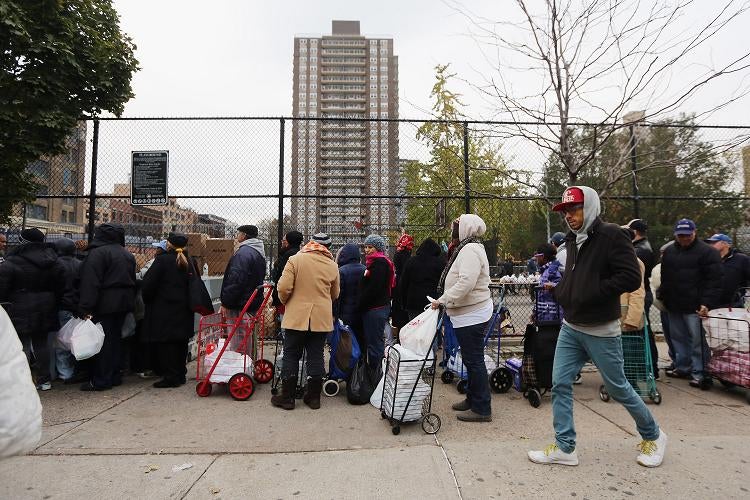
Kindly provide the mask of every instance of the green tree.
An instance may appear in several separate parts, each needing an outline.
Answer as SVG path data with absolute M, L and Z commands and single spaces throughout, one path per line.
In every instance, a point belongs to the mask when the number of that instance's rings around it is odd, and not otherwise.
M 36 187 L 33 177 L 25 171 L 27 164 L 43 155 L 58 154 L 64 150 L 66 137 L 74 128 L 78 119 L 97 115 L 106 110 L 120 116 L 126 102 L 133 96 L 131 85 L 132 74 L 139 69 L 134 55 L 135 45 L 120 29 L 118 16 L 110 0 L 52 0 L 24 1 L 0 0 L 0 66 L 0 220 L 6 220 L 14 203 L 33 200 Z

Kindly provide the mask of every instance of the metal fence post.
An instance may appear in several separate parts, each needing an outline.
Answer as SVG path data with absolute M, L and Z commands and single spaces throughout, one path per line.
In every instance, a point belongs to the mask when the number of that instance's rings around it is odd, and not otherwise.
M 639 211 L 639 190 L 637 180 L 637 167 L 636 146 L 635 127 L 634 123 L 629 125 L 630 135 L 630 153 L 632 177 L 632 183 L 634 207 L 634 218 L 640 218 Z
M 471 213 L 470 183 L 469 168 L 469 138 L 468 121 L 463 121 L 463 155 L 464 177 L 464 195 L 465 213 Z
M 97 176 L 98 158 L 99 128 L 99 119 L 93 119 L 93 135 L 92 158 L 91 180 L 89 198 L 88 231 L 88 241 L 91 242 L 93 238 L 95 221 L 95 213 Z
M 285 136 L 285 119 L 281 117 L 280 122 L 279 158 L 279 172 L 278 205 L 278 230 L 277 239 L 278 249 L 281 249 L 281 245 L 284 234 L 283 209 L 284 195 L 284 176 Z

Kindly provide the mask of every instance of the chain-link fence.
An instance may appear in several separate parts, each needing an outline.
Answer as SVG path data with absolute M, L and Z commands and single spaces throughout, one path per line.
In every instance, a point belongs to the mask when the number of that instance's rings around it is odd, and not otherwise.
M 428 236 L 445 245 L 450 241 L 450 223 L 459 213 L 475 212 L 488 223 L 484 243 L 496 278 L 502 262 L 512 262 L 518 286 L 534 270 L 525 266 L 538 245 L 565 227 L 561 217 L 549 209 L 572 178 L 553 136 L 557 125 L 467 121 L 457 122 L 332 118 L 215 118 L 163 118 L 103 119 L 81 122 L 69 138 L 67 154 L 37 160 L 28 166 L 40 185 L 36 201 L 15 206 L 8 227 L 8 245 L 15 245 L 22 227 L 41 227 L 51 239 L 63 236 L 88 240 L 96 223 L 115 222 L 125 226 L 127 246 L 142 265 L 154 254 L 153 244 L 172 231 L 191 233 L 191 250 L 213 275 L 222 273 L 238 225 L 255 224 L 265 245 L 270 269 L 284 233 L 295 228 L 307 237 L 320 230 L 329 233 L 334 241 L 334 251 L 347 241 L 361 242 L 368 233 L 382 234 L 393 248 L 403 228 L 419 243 Z M 576 181 L 601 191 L 604 219 L 622 224 L 637 216 L 649 222 L 649 236 L 655 249 L 670 239 L 674 222 L 683 216 L 695 219 L 701 238 L 718 231 L 731 235 L 739 248 L 750 249 L 750 231 L 746 209 L 750 168 L 750 127 L 699 127 L 688 124 L 620 126 L 571 125 L 567 159 L 580 166 Z M 141 207 L 130 203 L 132 155 L 133 151 L 169 151 L 168 204 Z M 525 297 L 516 317 L 525 317 L 530 306 Z

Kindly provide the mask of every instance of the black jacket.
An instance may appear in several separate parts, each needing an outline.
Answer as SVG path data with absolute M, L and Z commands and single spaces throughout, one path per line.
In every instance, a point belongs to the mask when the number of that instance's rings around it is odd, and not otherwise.
M 644 281 L 644 285 L 646 293 L 646 302 L 650 305 L 653 301 L 652 292 L 650 286 L 650 279 L 653 268 L 655 264 L 655 256 L 652 248 L 647 238 L 643 238 L 633 243 L 637 258 L 642 261 L 645 267 Z
M 570 323 L 586 325 L 601 324 L 621 317 L 620 295 L 638 289 L 641 284 L 641 274 L 632 243 L 624 229 L 614 224 L 604 222 L 597 216 L 589 231 L 589 236 L 579 250 L 576 243 L 576 235 L 571 230 L 566 237 L 566 246 L 567 254 L 566 269 L 560 282 L 554 289 L 554 298 L 563 307 L 565 319 Z
M 176 262 L 176 253 L 172 250 L 162 254 L 158 255 L 146 273 L 141 283 L 141 289 L 145 307 L 145 314 L 142 326 L 142 332 L 143 340 L 147 342 L 165 342 L 185 340 L 190 338 L 193 334 L 194 328 L 194 314 L 191 309 L 190 305 L 188 283 L 188 271 L 180 269 Z
M 51 246 L 45 243 L 26 243 L 14 249 L 0 266 L 0 302 L 9 302 L 7 312 L 19 336 L 40 335 L 59 329 L 58 310 L 65 288 L 65 279 L 64 270 L 57 260 L 57 254 Z
M 426 296 L 437 298 L 437 286 L 445 264 L 440 247 L 437 243 L 430 239 L 426 239 L 418 248 L 415 255 L 406 264 L 400 282 L 402 300 L 407 310 L 422 310 L 428 303 Z
M 663 301 L 668 311 L 680 313 L 694 313 L 702 304 L 713 310 L 719 305 L 722 287 L 723 271 L 719 251 L 697 238 L 689 247 L 685 248 L 676 243 L 667 247 L 662 258 L 661 273 L 661 284 L 656 296 Z
M 361 322 L 361 313 L 358 308 L 360 293 L 360 282 L 363 278 L 365 267 L 361 262 L 361 255 L 359 246 L 353 243 L 347 243 L 342 248 L 337 258 L 337 263 L 339 267 L 340 283 L 340 292 L 339 297 L 334 303 L 334 314 L 341 319 L 345 324 L 357 328 Z
M 743 293 L 739 290 L 750 286 L 750 257 L 734 249 L 730 249 L 729 253 L 722 259 L 723 274 L 722 289 L 719 305 L 723 307 L 743 307 Z
M 366 266 L 366 270 L 360 282 L 359 310 L 363 312 L 385 306 L 390 305 L 391 287 L 391 272 L 390 265 L 385 258 L 375 258 L 370 266 Z
M 135 275 L 136 262 L 134 257 L 124 247 L 124 230 L 121 226 L 114 224 L 102 224 L 96 230 L 94 238 L 88 248 L 87 256 L 81 267 L 80 276 L 79 303 L 78 310 L 81 315 L 92 314 L 97 315 L 132 312 L 134 308 L 136 284 Z
M 79 298 L 80 272 L 82 261 L 75 257 L 76 250 L 74 242 L 66 237 L 55 241 L 55 246 L 58 256 L 58 262 L 63 266 L 65 277 L 65 289 L 60 308 L 73 313 L 77 312 Z
M 271 274 L 271 280 L 276 287 L 283 272 L 284 268 L 290 257 L 296 254 L 300 251 L 300 245 L 295 246 L 291 246 L 284 250 L 274 264 Z M 273 300 L 273 305 L 277 306 L 281 305 L 276 288 L 274 288 L 272 296 Z
M 258 286 L 262 285 L 265 274 L 265 258 L 257 250 L 246 244 L 241 246 L 230 259 L 225 272 L 221 292 L 221 302 L 224 307 L 234 310 L 242 310 L 252 294 Z M 248 310 L 252 315 L 258 310 L 263 300 L 263 294 L 259 292 L 256 296 Z

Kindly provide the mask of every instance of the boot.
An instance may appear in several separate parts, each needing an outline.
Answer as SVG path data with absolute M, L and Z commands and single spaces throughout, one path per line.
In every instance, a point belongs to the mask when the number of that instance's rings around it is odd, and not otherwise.
M 304 403 L 312 409 L 319 409 L 321 405 L 320 404 L 320 400 L 322 388 L 322 379 L 318 378 L 312 378 L 308 380 L 307 389 L 303 397 Z
M 282 380 L 282 388 L 280 393 L 272 397 L 271 400 L 272 405 L 287 410 L 293 410 L 295 407 L 295 398 L 294 398 L 297 382 L 297 377 L 289 377 L 289 378 Z

